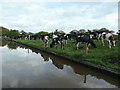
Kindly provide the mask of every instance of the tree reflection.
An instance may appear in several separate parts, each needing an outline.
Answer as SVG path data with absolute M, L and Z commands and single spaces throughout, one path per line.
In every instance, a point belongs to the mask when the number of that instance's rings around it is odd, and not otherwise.
M 12 49 L 17 49 L 18 47 L 18 45 L 16 43 L 12 42 L 8 43 L 7 46 L 8 48 L 14 50 Z
M 4 46 L 10 43 L 10 42 L 7 41 L 3 39 L 0 39 L 0 46 Z

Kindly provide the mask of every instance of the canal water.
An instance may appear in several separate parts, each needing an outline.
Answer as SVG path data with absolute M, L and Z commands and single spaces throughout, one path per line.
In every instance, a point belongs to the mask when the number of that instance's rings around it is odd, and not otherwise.
M 106 75 L 97 71 L 76 63 L 57 57 L 56 56 L 45 53 L 38 50 L 32 49 L 12 42 L 4 41 L 3 40 L 2 46 L 1 44 L 0 50 L 2 50 L 2 87 L 5 88 L 119 88 L 120 83 L 117 78 L 118 77 L 114 78 L 108 75 Z

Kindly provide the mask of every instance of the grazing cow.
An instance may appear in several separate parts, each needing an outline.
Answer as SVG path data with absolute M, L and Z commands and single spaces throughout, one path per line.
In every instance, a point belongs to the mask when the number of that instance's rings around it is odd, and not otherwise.
M 72 40 L 72 35 L 71 34 L 67 34 L 67 38 L 70 40 Z
M 62 49 L 64 49 L 64 44 L 62 35 L 58 35 L 57 37 L 57 35 L 53 35 L 52 43 L 50 44 L 50 48 L 53 48 L 56 44 L 56 48 L 58 44 L 60 44 Z
M 91 32 L 89 29 L 88 31 L 90 35 L 90 38 L 93 39 L 93 37 L 98 39 L 98 32 L 94 31 L 95 32 Z
M 94 38 L 98 40 L 100 40 L 103 32 L 106 32 L 102 30 L 103 31 L 92 31 L 88 30 L 89 34 L 90 34 L 90 38 L 94 39 L 92 38 Z
M 99 41 L 100 39 L 101 38 L 103 46 L 105 46 L 104 41 L 105 40 L 107 40 L 109 43 L 109 48 L 111 48 L 111 46 L 115 46 L 115 41 L 113 36 L 112 33 L 109 33 L 105 31 L 99 31 L 91 32 L 89 29 L 88 31 L 90 34 L 91 39 L 93 36 L 97 38 Z
M 25 40 L 30 40 L 31 35 L 26 35 Z
M 43 42 L 44 40 L 45 35 L 41 34 L 40 37 L 40 38 Z
M 79 44 L 84 43 L 85 43 L 86 47 L 86 54 L 88 51 L 88 46 L 91 45 L 95 48 L 96 48 L 96 45 L 90 37 L 91 36 L 82 34 L 80 35 L 81 34 L 77 35 L 76 36 L 77 50 L 79 46 Z
M 46 47 L 47 46 L 48 47 L 49 36 L 45 35 L 47 36 L 44 36 L 43 43 L 44 41 L 44 46 Z
M 102 42 L 103 46 L 105 46 L 104 41 L 105 40 L 107 40 L 109 43 L 109 48 L 111 48 L 111 46 L 115 46 L 115 41 L 113 35 L 111 33 L 103 32 L 101 35 Z
M 63 34 L 65 35 L 61 35 L 64 40 L 65 40 L 65 44 L 67 44 L 68 36 L 68 34 Z
M 27 35 L 26 38 L 27 36 L 27 40 L 30 40 L 31 35 Z

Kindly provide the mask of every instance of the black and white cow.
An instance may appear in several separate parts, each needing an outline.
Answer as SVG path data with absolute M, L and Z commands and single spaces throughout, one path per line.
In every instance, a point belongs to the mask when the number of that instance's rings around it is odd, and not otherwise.
M 97 33 L 99 32 L 93 31 L 88 30 L 88 32 L 90 36 L 91 39 L 95 39 L 94 38 L 98 40 L 99 40 L 98 37 L 99 34 Z
M 65 42 L 65 44 L 67 44 L 68 38 L 68 34 L 61 34 L 61 36 Z
M 44 41 L 44 39 L 45 35 L 41 34 L 40 36 L 40 40 Z
M 56 44 L 56 48 L 59 43 L 61 47 L 63 50 L 64 48 L 64 43 L 63 39 L 64 41 L 63 35 L 53 35 L 52 43 L 50 44 L 50 48 L 53 48 Z
M 111 46 L 115 46 L 115 40 L 112 33 L 103 32 L 101 35 L 102 42 L 103 46 L 105 46 L 104 41 L 105 40 L 107 40 L 109 43 L 109 48 L 111 48 Z
M 45 35 L 43 40 L 45 48 L 46 47 L 48 47 L 49 37 L 48 35 Z
M 77 46 L 76 44 L 77 48 L 78 51 L 78 48 L 81 43 L 85 43 L 86 47 L 86 54 L 88 51 L 88 46 L 91 45 L 95 48 L 96 48 L 96 45 L 90 37 L 90 35 L 83 34 L 80 34 L 76 35 L 76 40 Z
M 103 31 L 98 30 L 100 31 L 92 31 L 88 30 L 88 32 L 90 36 L 90 38 L 94 39 L 94 38 L 98 40 L 101 40 L 101 36 L 103 32 L 106 32 L 102 30 Z
M 115 40 L 112 33 L 111 33 L 104 31 L 98 31 L 92 32 L 88 30 L 90 34 L 91 39 L 93 36 L 97 38 L 99 41 L 101 38 L 103 46 L 105 46 L 104 42 L 106 39 L 109 43 L 109 48 L 111 48 L 111 46 L 115 46 Z
M 40 40 L 43 41 L 45 47 L 48 47 L 49 37 L 49 35 L 47 34 L 41 34 L 39 37 Z

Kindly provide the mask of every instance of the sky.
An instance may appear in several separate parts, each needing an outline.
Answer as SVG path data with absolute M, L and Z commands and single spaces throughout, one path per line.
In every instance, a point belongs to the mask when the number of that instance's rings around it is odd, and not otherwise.
M 87 30 L 88 29 L 92 30 L 93 29 L 107 28 L 116 32 L 118 31 L 118 4 L 117 0 L 114 0 L 114 2 L 111 0 L 104 0 L 104 2 L 102 2 L 99 0 L 98 1 L 100 2 L 95 1 L 95 0 L 90 2 L 86 1 L 85 2 L 76 0 L 75 1 L 69 0 L 65 1 L 61 0 L 56 1 L 52 0 L 53 1 L 44 0 L 46 1 L 40 0 L 42 1 L 34 0 L 25 0 L 17 1 L 13 0 L 9 1 L 5 0 L 1 0 L 0 7 L 0 13 L 1 11 L 0 18 L 0 26 L 3 26 L 7 28 L 12 29 L 23 30 L 27 32 L 32 32 L 34 33 L 42 31 L 46 31 L 51 32 L 55 31 L 55 29 L 62 30 L 68 33 L 72 30 L 76 29 L 77 30 L 83 29 Z

